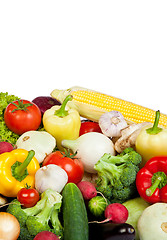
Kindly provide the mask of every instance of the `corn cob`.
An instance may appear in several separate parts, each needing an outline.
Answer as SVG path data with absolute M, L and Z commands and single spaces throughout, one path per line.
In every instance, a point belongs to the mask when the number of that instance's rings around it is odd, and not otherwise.
M 56 99 L 62 103 L 65 98 L 69 93 L 73 96 L 73 100 L 68 103 L 70 108 L 74 108 L 79 112 L 80 116 L 84 117 L 93 121 L 98 121 L 100 117 L 103 113 L 108 112 L 114 110 L 119 111 L 121 112 L 128 123 L 134 123 L 149 122 L 153 123 L 155 118 L 155 111 L 153 110 L 124 100 L 98 92 L 88 89 L 80 87 L 73 87 L 66 90 L 60 90 L 56 89 L 51 92 L 51 96 Z M 159 121 L 159 125 L 160 125 L 166 128 L 167 126 L 167 115 L 161 113 L 161 115 Z

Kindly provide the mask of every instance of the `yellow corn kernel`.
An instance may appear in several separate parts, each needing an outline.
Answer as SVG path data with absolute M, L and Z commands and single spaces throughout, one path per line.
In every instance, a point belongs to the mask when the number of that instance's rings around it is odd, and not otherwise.
M 69 103 L 69 107 L 71 107 L 77 109 L 81 116 L 89 119 L 94 121 L 98 121 L 100 117 L 103 113 L 108 112 L 114 110 L 121 112 L 126 120 L 130 123 L 133 122 L 138 123 L 145 122 L 149 122 L 153 123 L 155 118 L 155 111 L 151 109 L 124 100 L 105 94 L 88 89 L 83 88 L 79 87 L 72 87 L 72 88 L 65 90 L 58 90 L 56 89 L 52 91 L 51 96 L 55 98 L 61 102 L 63 102 L 64 98 L 69 94 L 73 95 L 73 100 Z M 161 113 L 159 121 L 159 125 L 166 127 L 167 127 L 167 115 Z

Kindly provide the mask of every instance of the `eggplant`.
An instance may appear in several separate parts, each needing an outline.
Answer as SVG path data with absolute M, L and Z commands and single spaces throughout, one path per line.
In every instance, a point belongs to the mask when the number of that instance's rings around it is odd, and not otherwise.
M 34 103 L 38 106 L 40 110 L 42 115 L 43 115 L 45 111 L 51 108 L 52 106 L 57 105 L 61 105 L 61 103 L 57 100 L 56 99 L 49 96 L 40 96 L 35 98 L 31 101 Z
M 135 238 L 135 230 L 133 226 L 127 223 L 115 224 L 111 222 L 102 223 L 90 222 L 89 225 L 89 240 L 134 240 Z

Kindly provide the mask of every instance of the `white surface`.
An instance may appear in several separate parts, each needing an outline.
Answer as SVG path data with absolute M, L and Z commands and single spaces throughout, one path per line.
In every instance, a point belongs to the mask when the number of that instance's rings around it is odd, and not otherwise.
M 93 1 L 89 0 L 79 1 L 34 1 L 6 1 L 0 1 L 0 91 L 3 91 L 18 95 L 23 98 L 30 100 L 39 95 L 49 95 L 52 90 L 56 88 L 64 89 L 77 85 L 100 91 L 157 110 L 167 114 L 166 104 L 167 100 L 166 92 L 167 72 L 167 1 L 124 1 Z

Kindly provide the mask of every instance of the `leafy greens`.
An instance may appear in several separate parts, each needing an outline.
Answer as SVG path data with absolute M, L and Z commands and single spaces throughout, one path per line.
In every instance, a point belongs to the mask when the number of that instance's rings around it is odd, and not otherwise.
M 4 118 L 4 113 L 5 109 L 9 103 L 10 103 L 16 100 L 20 99 L 20 98 L 14 95 L 10 95 L 6 92 L 7 93 L 0 92 L 0 141 L 5 141 L 9 142 L 14 145 L 19 137 L 20 136 L 14 133 L 10 130 L 8 128 L 5 123 Z

